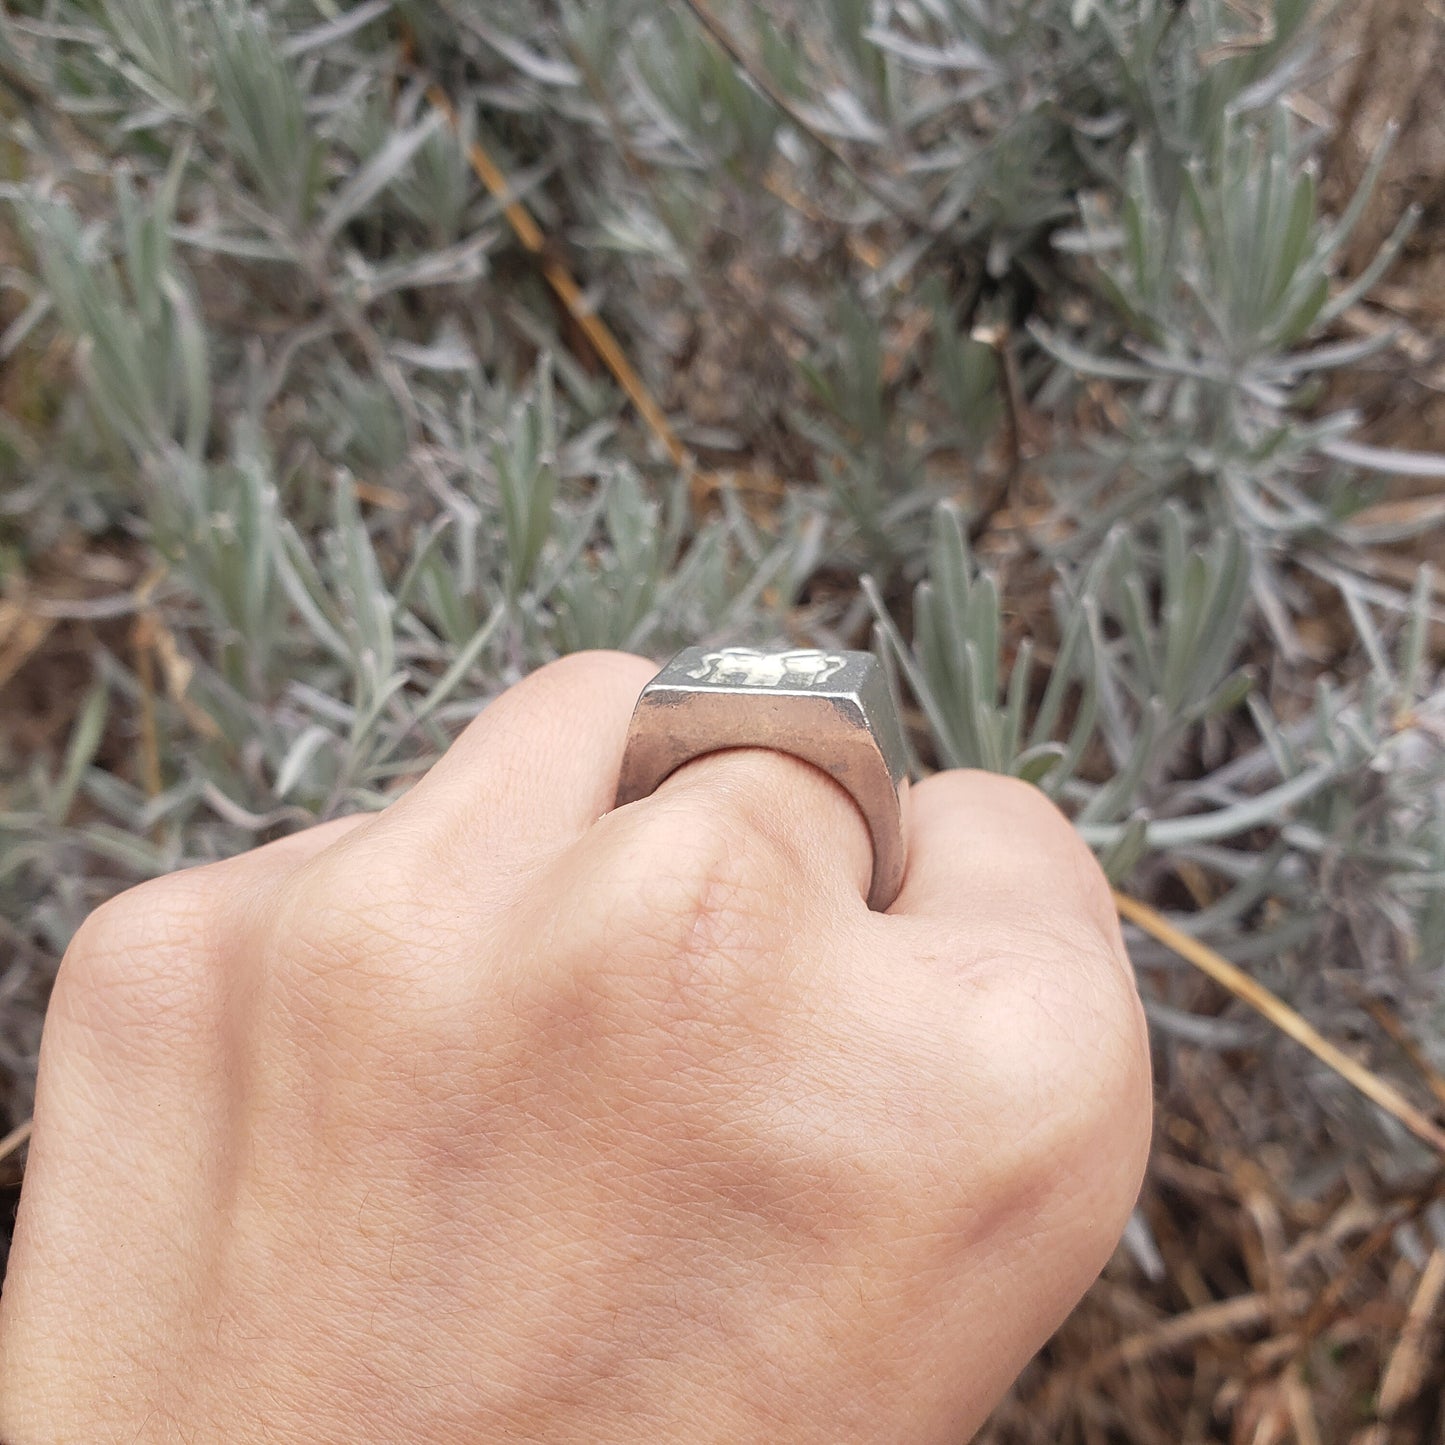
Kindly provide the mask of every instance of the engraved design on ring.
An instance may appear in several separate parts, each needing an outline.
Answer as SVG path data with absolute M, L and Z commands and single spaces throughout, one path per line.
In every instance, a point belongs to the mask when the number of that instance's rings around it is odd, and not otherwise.
M 845 656 L 813 650 L 767 653 L 744 647 L 731 647 L 703 655 L 697 666 L 688 669 L 686 675 L 692 679 L 750 687 L 777 686 L 784 682 L 795 682 L 807 685 L 822 684 L 848 664 Z

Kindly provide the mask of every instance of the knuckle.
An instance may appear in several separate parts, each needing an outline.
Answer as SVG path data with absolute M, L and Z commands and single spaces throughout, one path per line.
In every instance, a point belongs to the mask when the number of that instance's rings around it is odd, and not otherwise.
M 346 871 L 330 868 L 326 860 L 315 860 L 282 886 L 266 927 L 266 954 L 279 980 L 325 978 L 340 968 L 353 968 L 380 954 L 379 942 L 399 931 L 395 907 L 382 888 L 360 889 Z
M 58 973 L 50 1007 L 60 1023 L 76 1025 L 89 1036 L 117 1041 L 147 1040 L 153 1045 L 181 1034 L 189 1035 L 208 1018 L 213 999 L 212 955 L 217 949 L 215 895 L 204 870 L 198 869 L 145 883 L 105 902 L 84 921 L 72 940 Z
M 953 769 L 934 775 L 927 780 L 927 789 L 949 800 L 947 805 L 976 810 L 982 802 L 990 812 L 1014 818 L 1030 831 L 1038 830 L 1048 835 L 1071 835 L 1075 832 L 1067 817 L 1038 786 L 1009 775 L 970 769 Z
M 1119 956 L 1127 968 L 1127 961 L 1112 890 L 1107 878 L 1095 855 L 1068 820 L 1059 814 L 1067 831 L 1069 854 L 1072 860 L 1068 882 L 1068 895 L 1077 898 L 1080 918 L 1092 924 L 1098 941 L 1107 949 Z
M 616 957 L 634 956 L 647 965 L 672 962 L 683 968 L 705 967 L 710 960 L 739 959 L 754 937 L 753 921 L 769 905 L 750 842 L 734 822 L 711 813 L 689 818 L 682 829 L 669 828 L 664 816 L 634 839 L 630 855 L 620 860 L 630 883 L 609 915 L 611 952 Z
M 82 966 L 97 968 L 113 959 L 118 952 L 134 948 L 148 931 L 146 926 L 154 911 L 148 906 L 155 887 L 144 884 L 106 900 L 85 918 L 71 940 L 66 956 L 73 977 Z M 142 902 L 142 894 L 149 896 Z
M 399 844 L 392 836 L 363 829 L 310 859 L 279 885 L 275 905 L 267 921 L 268 952 L 284 967 L 304 976 L 326 976 L 336 969 L 375 971 L 377 983 L 385 980 L 420 930 L 419 924 L 444 891 L 436 860 L 405 839 Z
M 1109 883 L 1092 852 L 1065 813 L 1037 786 L 1008 776 L 958 770 L 931 777 L 927 783 L 942 808 L 953 807 L 961 816 L 978 812 L 981 802 L 999 823 L 991 840 L 989 860 L 996 873 L 1020 898 L 1031 897 L 1056 911 L 1062 902 L 1094 924 L 1108 939 L 1117 939 L 1117 925 Z
M 989 782 L 1001 801 L 1021 816 L 1027 818 L 1039 828 L 1070 836 L 1074 836 L 1074 830 L 1067 817 L 1049 797 L 1036 785 L 1008 775 L 989 774 Z
M 442 1043 L 468 1013 L 462 993 L 466 975 L 448 907 L 427 907 L 425 900 L 436 898 L 435 880 L 422 857 L 405 850 L 388 851 L 385 868 L 370 867 L 364 854 L 343 851 L 313 859 L 280 887 L 260 944 L 262 985 L 274 1004 L 272 1014 L 283 1027 L 329 1052 L 366 1038 L 380 1054 L 416 1055 Z
M 693 1022 L 735 1015 L 779 980 L 782 933 L 780 893 L 770 847 L 737 816 L 693 807 L 681 796 L 671 799 L 655 798 L 633 815 L 611 814 L 595 830 L 572 911 L 580 927 L 566 950 L 600 1006 L 644 1007 L 651 1017 Z
M 545 664 L 530 676 L 554 685 L 570 693 L 576 689 L 589 687 L 600 678 L 625 672 L 644 676 L 644 681 L 656 674 L 657 664 L 638 655 L 616 650 L 594 649 L 568 654 Z
M 210 932 L 206 891 L 184 874 L 143 883 L 107 901 L 91 913 L 74 936 L 66 957 L 72 961 L 72 982 L 102 987 L 113 981 L 124 982 L 144 972 L 139 965 L 167 963 L 194 946 L 197 935 Z
M 990 1135 L 1001 1191 L 1041 1209 L 1064 1196 L 1105 1222 L 1122 1224 L 1137 1190 L 1148 1145 L 1151 1116 L 1151 1080 L 1146 1027 L 1137 993 L 1114 956 L 1101 957 L 1099 944 L 1076 943 L 1072 958 L 1058 951 L 1018 961 L 1014 971 L 981 1005 L 972 1027 L 985 1096 L 993 1101 Z

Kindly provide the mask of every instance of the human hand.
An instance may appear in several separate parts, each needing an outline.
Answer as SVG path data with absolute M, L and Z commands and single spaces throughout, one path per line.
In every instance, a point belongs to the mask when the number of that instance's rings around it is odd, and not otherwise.
M 944 773 L 913 789 L 909 875 L 889 914 L 868 912 L 869 837 L 852 801 L 825 775 L 784 755 L 746 750 L 696 760 L 643 801 L 608 814 L 632 704 L 653 666 L 618 654 L 580 654 L 539 671 L 487 709 L 422 783 L 380 815 L 325 825 L 241 857 L 146 884 L 103 907 L 82 928 L 61 966 L 46 1024 L 28 1173 L 0 1315 L 0 1437 L 9 1445 L 307 1442 L 960 1442 L 1103 1266 L 1133 1202 L 1148 1145 L 1149 1081 L 1142 1015 L 1103 877 L 1067 822 L 1031 787 L 981 774 Z

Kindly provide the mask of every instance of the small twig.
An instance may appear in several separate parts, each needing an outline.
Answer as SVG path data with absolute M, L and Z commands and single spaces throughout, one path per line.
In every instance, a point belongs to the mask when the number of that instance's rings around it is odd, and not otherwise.
M 0 1140 L 0 1163 L 18 1151 L 30 1139 L 33 1129 L 33 1120 L 26 1120 L 12 1130 Z
M 5 686 L 44 643 L 54 625 L 54 620 L 30 606 L 23 606 L 17 603 L 0 603 L 0 689 Z
M 685 7 L 718 46 L 722 49 L 748 80 L 797 129 L 848 173 L 860 188 L 888 212 L 905 220 L 914 228 L 931 236 L 937 234 L 937 228 L 896 196 L 889 193 L 859 168 L 835 142 L 812 125 L 787 96 L 773 82 L 711 10 L 705 0 L 680 0 Z
M 1095 1379 L 1123 1366 L 1137 1364 L 1159 1355 L 1169 1353 L 1207 1338 L 1258 1329 L 1269 1323 L 1274 1303 L 1264 1293 L 1253 1293 L 1215 1302 L 1167 1319 L 1154 1328 L 1139 1332 L 1093 1358 L 1078 1373 L 1062 1377 L 1061 1384 L 1071 1389 L 1078 1388 L 1082 1381 Z M 1297 1309 L 1304 1299 L 1303 1291 L 1291 1291 L 1284 1301 L 1286 1308 Z
M 1432 1201 L 1430 1196 L 1418 1195 L 1398 1202 L 1386 1210 L 1364 1238 L 1330 1274 L 1301 1321 L 1294 1353 L 1303 1358 L 1316 1340 L 1340 1318 L 1347 1300 L 1369 1265 L 1396 1237 L 1401 1224 L 1419 1215 Z
M 1407 1057 L 1430 1089 L 1441 1107 L 1445 1109 L 1445 1077 L 1432 1065 L 1419 1045 L 1411 1036 L 1400 1019 L 1381 1000 L 1367 999 L 1363 1005 L 1375 1021 Z
M 154 800 L 162 792 L 162 778 L 156 710 L 155 639 L 155 621 L 153 612 L 145 610 L 137 618 L 131 635 L 136 657 L 136 675 L 139 698 L 139 768 L 141 785 L 148 799 Z
M 588 305 L 582 290 L 551 247 L 531 213 L 516 196 L 507 177 L 478 139 L 467 145 L 468 158 L 476 174 L 502 208 L 505 217 L 523 247 L 537 258 L 544 276 L 675 465 L 694 483 L 697 479 L 696 468 L 660 406 L 626 356 L 613 333 Z M 455 134 L 460 132 L 456 108 L 441 87 L 432 82 L 427 89 L 428 101 L 444 116 Z
M 8 87 L 18 96 L 36 103 L 48 106 L 53 105 L 54 99 L 43 86 L 34 81 L 26 72 L 13 64 L 7 59 L 0 57 L 0 86 Z
M 1323 1445 L 1302 1363 L 1296 1358 L 1285 1369 L 1281 1383 L 1281 1395 L 1297 1445 Z
M 153 594 L 165 576 L 165 567 L 157 566 L 152 569 L 136 588 L 135 596 L 142 609 L 136 617 L 131 638 L 136 654 L 136 673 L 139 695 L 140 782 L 148 798 L 153 800 L 160 795 L 163 785 L 156 703 L 156 667 L 157 633 L 161 625 L 152 603 Z M 159 839 L 158 822 L 152 834 Z
M 1379 1414 L 1386 1420 L 1391 1419 L 1418 1396 L 1425 1383 L 1429 1366 L 1428 1335 L 1445 1294 L 1445 1250 L 1437 1248 L 1428 1259 L 1409 1307 L 1401 1334 L 1392 1353 L 1381 1384 L 1378 1405 Z
M 986 345 L 993 351 L 998 371 L 1000 393 L 1004 408 L 1004 442 L 1006 454 L 1006 468 L 967 525 L 969 542 L 977 544 L 990 529 L 1006 506 L 1015 517 L 1023 518 L 1018 489 L 1022 474 L 1022 391 L 1006 329 L 1001 326 L 976 327 L 971 338 Z M 1027 527 L 1023 525 L 1024 536 L 1031 542 Z
M 1116 891 L 1114 897 L 1119 913 L 1257 1011 L 1283 1033 L 1295 1040 L 1444 1159 L 1445 1131 L 1408 1100 L 1396 1088 L 1344 1053 L 1280 998 L 1209 947 L 1170 924 L 1164 916 L 1137 899 Z
M 777 175 L 770 173 L 764 176 L 762 183 L 764 188 L 804 218 L 818 225 L 828 224 L 828 218 L 805 196 Z M 844 243 L 850 254 L 869 270 L 875 272 L 881 269 L 886 258 L 880 249 L 851 229 L 847 232 Z
M 141 606 L 133 592 L 90 599 L 36 598 L 29 603 L 29 608 L 36 616 L 50 620 L 95 621 L 130 615 L 138 611 Z

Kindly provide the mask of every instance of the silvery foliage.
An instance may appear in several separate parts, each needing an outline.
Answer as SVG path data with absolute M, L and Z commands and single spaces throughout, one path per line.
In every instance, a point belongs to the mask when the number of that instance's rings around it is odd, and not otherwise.
M 1310 30 L 1322 0 L 1278 0 L 1265 26 L 1220 0 L 793 0 L 784 5 L 479 0 L 24 0 L 0 18 L 0 73 L 16 92 L 3 197 L 28 259 L 0 276 L 19 301 L 0 358 L 68 345 L 73 377 L 38 423 L 0 422 L 8 567 L 72 529 L 119 538 L 148 564 L 143 591 L 82 604 L 134 620 L 154 663 L 147 683 L 122 633 L 106 634 L 64 754 L 5 785 L 0 893 L 21 937 L 57 954 L 87 907 L 122 884 L 386 797 L 417 775 L 483 698 L 559 651 L 599 644 L 647 649 L 803 627 L 831 645 L 877 635 L 883 655 L 922 715 L 920 762 L 985 767 L 1034 779 L 1072 813 L 1115 877 L 1164 900 L 1186 879 L 1204 903 L 1186 925 L 1334 1026 L 1354 1024 L 1339 979 L 1395 995 L 1419 1033 L 1435 1039 L 1445 921 L 1445 688 L 1431 661 L 1432 582 L 1403 593 L 1366 575 L 1361 548 L 1381 535 L 1354 521 L 1383 474 L 1442 475 L 1441 461 L 1360 446 L 1356 416 L 1319 409 L 1320 379 L 1369 353 L 1330 329 L 1389 266 L 1411 218 L 1363 276 L 1342 276 L 1339 259 L 1374 182 L 1340 218 L 1321 213 L 1314 171 L 1322 135 L 1297 117 L 1290 95 L 1316 72 Z M 467 159 L 478 138 L 719 471 L 769 457 L 792 486 L 766 516 L 724 485 L 705 514 L 574 337 Z M 1298 625 L 1324 584 L 1339 592 L 1359 634 L 1353 665 L 1318 679 Z M 713 327 L 730 347 L 720 416 L 689 429 L 687 363 Z M 1239 1027 L 1180 1017 L 1164 956 L 1146 949 L 1158 1022 L 1201 1043 L 1237 1041 Z M 975 548 L 1004 508 L 1023 549 Z M 142 782 L 149 709 L 163 786 Z M 458 105 L 455 130 L 427 98 L 434 82 Z M 745 68 L 708 33 L 710 16 L 737 38 Z

